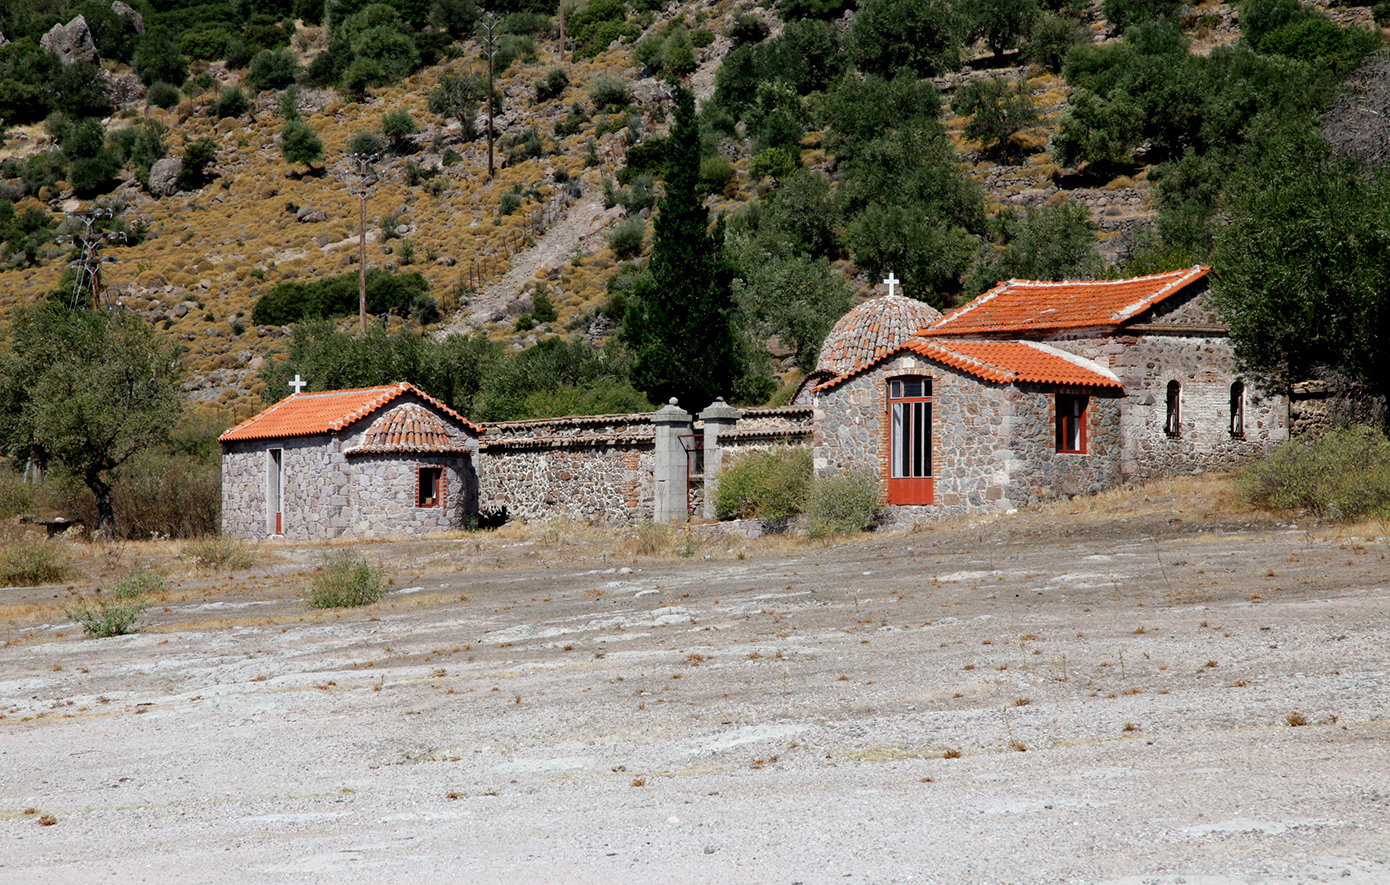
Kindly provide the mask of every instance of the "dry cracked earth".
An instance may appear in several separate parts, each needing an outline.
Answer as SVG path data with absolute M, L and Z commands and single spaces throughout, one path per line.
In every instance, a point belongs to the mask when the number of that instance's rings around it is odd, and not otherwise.
M 253 569 L 218 575 L 183 574 L 137 635 L 87 640 L 60 614 L 67 587 L 0 590 L 4 603 L 39 614 L 12 622 L 0 660 L 0 881 L 20 883 L 412 882 L 1063 883 L 1235 885 L 1390 883 L 1390 539 L 1383 527 L 1320 528 L 1209 505 L 1214 486 L 1201 483 L 911 532 L 887 531 L 831 545 L 693 533 L 664 555 L 639 555 L 632 540 L 590 529 L 519 529 L 488 535 L 361 545 L 395 577 L 391 596 L 369 609 L 311 613 L 298 596 L 323 548 L 268 546 Z

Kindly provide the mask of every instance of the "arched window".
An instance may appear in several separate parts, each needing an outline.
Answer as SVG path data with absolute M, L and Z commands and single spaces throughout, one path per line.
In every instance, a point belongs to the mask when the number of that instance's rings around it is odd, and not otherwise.
M 1244 428 L 1245 388 L 1244 381 L 1237 380 L 1231 384 L 1230 393 L 1230 435 L 1234 438 L 1244 438 L 1245 434 Z
M 1172 380 L 1167 383 L 1166 405 L 1165 432 L 1168 437 L 1175 438 L 1181 436 L 1181 418 L 1180 414 L 1181 398 L 1181 384 L 1176 380 Z
M 933 503 L 932 454 L 932 383 L 930 378 L 908 377 L 888 380 L 888 406 L 890 425 L 890 464 L 888 488 L 889 504 L 922 505 Z

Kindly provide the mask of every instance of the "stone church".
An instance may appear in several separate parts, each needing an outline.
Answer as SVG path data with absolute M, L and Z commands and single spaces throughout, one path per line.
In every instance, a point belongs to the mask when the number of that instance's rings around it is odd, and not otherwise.
M 410 385 L 295 394 L 223 434 L 223 531 L 230 536 L 308 538 L 384 536 L 458 529 L 480 507 L 507 508 L 513 517 L 598 522 L 684 519 L 702 511 L 707 518 L 721 468 L 745 453 L 789 444 L 810 446 L 817 475 L 866 470 L 879 479 L 883 502 L 899 520 L 1004 510 L 1159 476 L 1234 468 L 1288 437 L 1290 408 L 1285 394 L 1261 390 L 1238 372 L 1225 326 L 1207 304 L 1208 266 L 1130 279 L 1071 282 L 1007 281 L 945 316 L 923 303 L 891 293 L 865 301 L 843 317 L 824 341 L 819 362 L 788 407 L 735 410 L 719 401 L 695 416 L 673 403 L 657 413 L 563 418 L 477 425 Z
M 932 515 L 1012 508 L 1064 496 L 1098 492 L 1129 480 L 1234 467 L 1288 437 L 1288 398 L 1259 388 L 1238 373 L 1226 328 L 1206 302 L 1209 267 L 1198 267 L 1133 279 L 1074 282 L 1006 281 L 944 317 L 918 302 L 892 295 L 868 301 L 846 315 L 826 339 L 816 371 L 809 375 L 797 397 L 814 408 L 814 464 L 818 474 L 867 469 L 880 478 L 885 503 Z

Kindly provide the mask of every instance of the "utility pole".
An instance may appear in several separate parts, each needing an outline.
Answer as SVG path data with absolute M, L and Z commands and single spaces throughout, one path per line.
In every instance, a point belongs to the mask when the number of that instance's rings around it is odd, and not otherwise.
M 114 218 L 115 212 L 111 207 L 95 207 L 88 210 L 73 213 L 68 216 L 83 221 L 83 232 L 78 235 L 65 235 L 58 238 L 58 242 L 71 243 L 80 248 L 77 260 L 70 263 L 76 272 L 73 294 L 70 304 L 70 309 L 75 309 L 82 298 L 84 288 L 89 291 L 93 311 L 100 309 L 101 278 L 100 273 L 102 264 L 116 260 L 100 256 L 100 247 L 107 241 L 126 241 L 125 231 L 101 231 L 96 228 L 101 220 Z
M 480 25 L 484 30 L 485 52 L 488 62 L 488 84 L 487 89 L 488 111 L 487 137 L 488 149 L 488 179 L 494 178 L 494 139 L 493 124 L 495 113 L 494 82 L 494 58 L 496 50 L 495 33 L 499 20 L 496 14 L 489 12 L 480 20 Z
M 350 180 L 349 191 L 359 197 L 360 205 L 359 232 L 359 313 L 360 333 L 365 334 L 367 330 L 366 321 L 366 208 L 368 198 L 375 190 L 379 180 L 375 168 L 378 155 L 354 154 L 350 156 L 357 168 L 357 177 Z
M 566 0 L 559 0 L 559 63 L 563 65 L 566 60 L 566 11 L 565 4 Z

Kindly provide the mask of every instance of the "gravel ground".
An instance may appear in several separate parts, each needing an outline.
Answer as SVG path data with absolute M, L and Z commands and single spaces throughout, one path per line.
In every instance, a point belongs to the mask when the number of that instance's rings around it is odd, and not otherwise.
M 611 537 L 580 530 L 364 545 L 396 575 L 392 596 L 370 609 L 310 614 L 296 596 L 320 549 L 276 547 L 248 572 L 184 578 L 139 635 L 85 640 L 59 616 L 11 626 L 0 657 L 0 882 L 378 882 L 1138 883 L 1203 885 L 1390 882 L 1390 622 L 1386 539 L 1367 529 L 1308 529 L 1200 506 L 1209 486 L 1178 492 L 874 536 L 835 546 L 719 539 L 686 542 L 689 558 L 632 556 Z M 0 602 L 54 608 L 64 588 L 0 591 Z

